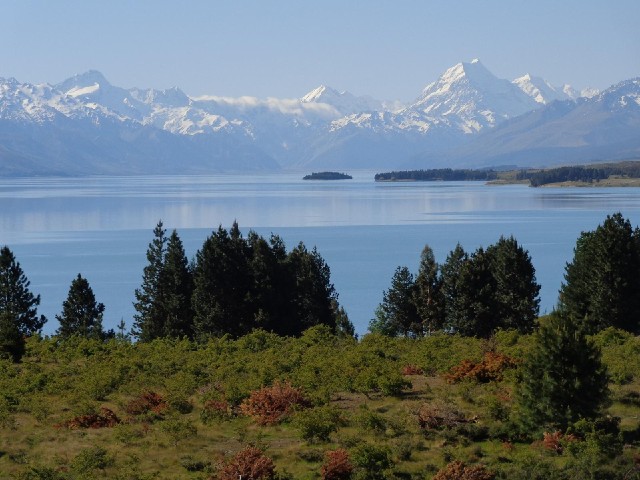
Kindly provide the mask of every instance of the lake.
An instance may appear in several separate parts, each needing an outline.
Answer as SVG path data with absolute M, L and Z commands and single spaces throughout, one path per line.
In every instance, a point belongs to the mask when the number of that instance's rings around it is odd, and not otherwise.
M 55 317 L 67 295 L 71 281 L 79 272 L 88 279 L 98 300 L 106 305 L 104 328 L 114 328 L 122 318 L 131 327 L 135 289 L 139 287 L 154 226 L 160 218 L 168 230 L 177 229 L 189 257 L 194 255 L 208 235 L 221 224 L 227 229 L 236 219 L 245 234 L 250 228 L 267 237 L 272 232 L 281 236 L 290 249 L 301 240 L 309 247 L 316 246 L 330 267 L 339 299 L 360 334 L 365 332 L 397 265 L 407 265 L 415 274 L 423 246 L 428 243 L 441 263 L 458 242 L 468 251 L 496 242 L 501 235 L 512 235 L 530 252 L 541 286 L 541 314 L 554 308 L 566 263 L 572 259 L 574 245 L 581 231 L 594 229 L 607 215 L 619 211 L 636 226 L 640 221 L 640 188 L 531 188 L 522 185 L 490 186 L 475 182 L 374 183 L 373 172 L 349 172 L 355 179 L 340 181 L 302 181 L 304 173 L 192 176 L 55 178 L 22 178 L 0 179 L 0 243 L 11 247 L 31 283 L 31 291 L 43 297 L 39 312 L 49 317 L 43 333 L 52 334 L 58 326 Z

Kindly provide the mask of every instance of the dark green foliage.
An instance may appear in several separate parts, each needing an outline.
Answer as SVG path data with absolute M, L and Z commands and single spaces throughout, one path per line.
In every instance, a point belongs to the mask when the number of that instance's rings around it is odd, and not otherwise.
M 536 187 L 551 183 L 568 182 L 576 182 L 574 181 L 589 182 L 598 181 L 602 179 L 606 179 L 610 174 L 606 169 L 600 168 L 592 168 L 580 166 L 569 166 L 537 171 L 522 171 L 518 173 L 517 180 L 529 180 L 532 187 Z
M 535 270 L 528 252 L 522 248 L 513 237 L 506 238 L 501 237 L 498 242 L 488 247 L 486 253 L 489 259 L 492 276 L 495 283 L 494 302 L 495 310 L 494 314 L 498 320 L 500 328 L 507 329 L 515 329 L 522 333 L 528 333 L 532 331 L 539 311 L 539 296 L 540 286 L 536 281 Z
M 492 267 L 490 258 L 483 249 L 480 248 L 464 261 L 460 267 L 456 283 L 457 297 L 453 298 L 448 306 L 448 315 L 446 319 L 446 325 L 461 335 L 470 336 L 489 337 L 494 330 L 499 326 L 499 321 L 495 296 L 497 290 L 496 281 L 492 274 Z
M 640 229 L 632 229 L 629 220 L 624 219 L 620 213 L 607 217 L 603 224 L 597 227 L 595 231 L 583 232 L 577 241 L 572 262 L 566 265 L 565 281 L 560 290 L 560 308 L 572 316 L 583 321 L 588 332 L 595 333 L 610 326 L 636 333 L 640 333 Z
M 403 180 L 426 181 L 463 181 L 480 180 L 485 181 L 497 179 L 497 172 L 493 170 L 452 169 L 448 168 L 442 169 L 415 170 L 411 171 L 395 171 L 383 173 L 379 173 L 375 175 L 375 181 L 392 181 Z
M 237 337 L 247 334 L 255 328 L 261 328 L 282 335 L 299 335 L 306 329 L 315 325 L 327 325 L 335 330 L 337 317 L 340 313 L 335 290 L 330 281 L 330 269 L 315 248 L 310 251 L 301 243 L 288 254 L 281 239 L 274 235 L 269 242 L 251 231 L 245 241 L 235 223 L 229 233 L 221 227 L 206 240 L 201 250 L 197 253 L 194 274 L 194 290 L 192 301 L 195 316 L 193 321 L 197 338 L 227 334 Z M 344 328 L 350 327 L 342 318 Z
M 17 323 L 12 315 L 6 312 L 0 312 L 0 358 L 8 358 L 16 362 L 21 359 L 25 352 L 25 342 L 23 334 L 20 331 Z
M 136 301 L 134 305 L 136 312 L 132 332 L 141 341 L 149 341 L 163 336 L 164 315 L 161 304 L 162 292 L 161 274 L 163 266 L 166 244 L 165 230 L 160 220 L 154 230 L 154 238 L 148 247 L 147 254 L 148 265 L 144 267 L 142 284 L 140 289 L 136 289 L 135 293 Z
M 565 431 L 568 426 L 583 418 L 594 419 L 598 417 L 608 400 L 608 376 L 600 358 L 600 350 L 587 338 L 577 322 L 565 314 L 555 314 L 548 317 L 536 333 L 533 347 L 525 359 L 518 376 L 518 384 L 517 396 L 523 423 L 527 433 L 558 430 Z
M 374 333 L 381 333 L 392 336 L 414 337 L 423 335 L 423 326 L 415 303 L 416 293 L 416 286 L 412 275 L 407 267 L 398 267 L 394 274 L 390 288 L 383 293 L 383 301 L 376 312 L 376 319 L 371 321 L 370 330 Z
M 393 467 L 392 453 L 389 447 L 376 445 L 365 443 L 356 447 L 350 452 L 351 460 L 356 468 L 356 479 L 377 480 L 383 480 L 388 478 L 385 471 Z
M 141 341 L 150 341 L 157 338 L 167 337 L 178 338 L 185 336 L 191 338 L 193 334 L 193 314 L 191 306 L 191 299 L 193 288 L 193 278 L 181 240 L 174 229 L 168 240 L 165 235 L 166 231 L 160 221 L 154 230 L 154 238 L 149 245 L 147 252 L 148 265 L 144 268 L 142 287 L 135 291 L 136 299 L 133 332 Z
M 160 278 L 162 286 L 162 300 L 165 320 L 163 330 L 164 336 L 175 338 L 192 337 L 193 311 L 192 313 L 191 299 L 193 288 L 193 278 L 184 249 L 182 242 L 174 229 L 168 241 Z
M 430 333 L 442 328 L 444 321 L 444 305 L 442 291 L 442 281 L 439 275 L 439 268 L 432 249 L 426 244 L 422 252 L 418 274 L 415 280 L 415 301 L 417 312 L 421 320 L 424 333 Z
M 449 319 L 457 318 L 457 312 L 455 302 L 464 287 L 460 282 L 460 274 L 463 266 L 469 259 L 468 255 L 464 250 L 462 246 L 458 243 L 454 249 L 450 252 L 440 270 L 440 277 L 442 300 L 444 303 L 444 311 L 446 323 L 449 323 Z
M 93 292 L 87 280 L 79 275 L 72 281 L 67 298 L 63 303 L 63 309 L 61 314 L 55 316 L 60 325 L 57 334 L 62 338 L 67 338 L 73 335 L 77 335 L 88 338 L 102 339 L 106 336 L 102 326 L 102 319 L 105 306 L 101 303 L 97 303 Z
M 16 261 L 14 255 L 8 247 L 4 246 L 0 251 L 0 313 L 11 316 L 22 336 L 38 335 L 46 321 L 46 317 L 37 315 L 37 307 L 40 303 L 40 296 L 34 296 L 29 289 L 30 283 L 21 268 L 20 263 Z

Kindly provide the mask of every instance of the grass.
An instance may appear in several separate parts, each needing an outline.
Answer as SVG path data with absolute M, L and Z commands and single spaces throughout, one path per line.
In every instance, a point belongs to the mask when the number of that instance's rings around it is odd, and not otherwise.
M 256 445 L 274 460 L 281 478 L 318 479 L 325 451 L 342 448 L 352 453 L 366 444 L 389 450 L 394 464 L 384 478 L 428 479 L 452 460 L 483 464 L 503 478 L 523 478 L 514 470 L 530 464 L 560 467 L 581 459 L 549 452 L 538 443 L 503 437 L 507 419 L 517 414 L 513 404 L 514 374 L 509 372 L 501 382 L 478 383 L 468 380 L 450 385 L 442 375 L 461 358 L 478 360 L 487 343 L 478 339 L 453 337 L 414 340 L 370 338 L 360 342 L 323 337 L 311 346 L 306 339 L 270 339 L 261 352 L 243 350 L 243 340 L 216 340 L 213 344 L 188 348 L 185 343 L 165 341 L 136 345 L 115 342 L 102 346 L 80 341 L 61 346 L 53 340 L 30 341 L 28 356 L 21 365 L 0 364 L 0 479 L 46 478 L 27 475 L 45 466 L 64 478 L 121 478 L 198 479 L 215 478 L 216 469 L 246 445 Z M 295 412 L 288 420 L 276 425 L 260 426 L 252 419 L 244 416 L 204 423 L 200 417 L 206 399 L 235 389 L 244 395 L 275 378 L 291 378 L 298 385 L 314 385 L 315 376 L 325 368 L 333 373 L 331 390 L 317 398 L 330 398 L 328 404 L 339 410 L 343 420 L 327 442 L 305 442 L 294 420 L 306 410 Z M 628 352 L 640 353 L 640 339 L 629 335 L 614 345 L 604 345 L 605 360 L 618 371 L 623 382 L 611 385 L 613 401 L 607 412 L 621 418 L 621 427 L 628 444 L 620 458 L 601 460 L 628 468 L 634 455 L 640 455 L 640 408 L 634 402 L 640 398 L 639 360 Z M 427 374 L 405 376 L 411 386 L 398 395 L 386 395 L 375 389 L 355 388 L 350 381 L 374 363 L 379 372 L 398 371 L 408 363 L 424 368 Z M 193 406 L 186 414 L 170 408 L 156 418 L 133 418 L 124 411 L 129 401 L 145 389 L 167 396 L 180 391 Z M 454 408 L 473 421 L 458 428 L 424 432 L 418 425 L 417 412 L 424 404 Z M 80 413 L 108 406 L 124 421 L 113 428 L 71 430 L 60 425 Z M 530 337 L 505 332 L 492 340 L 491 345 L 506 354 L 522 354 L 530 343 Z M 243 369 L 233 377 L 229 369 L 242 359 Z M 106 450 L 106 462 L 97 447 Z M 265 365 L 266 358 L 276 364 Z M 280 355 L 275 363 L 274 352 Z

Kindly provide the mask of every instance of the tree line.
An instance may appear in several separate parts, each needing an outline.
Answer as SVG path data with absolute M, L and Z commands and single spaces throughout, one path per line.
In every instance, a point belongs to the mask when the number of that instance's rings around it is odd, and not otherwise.
M 154 229 L 154 238 L 147 250 L 148 265 L 144 268 L 142 286 L 134 292 L 136 297 L 133 333 L 142 342 L 164 337 L 199 339 L 228 334 L 237 338 L 257 328 L 283 335 L 297 336 L 309 327 L 320 324 L 349 331 L 354 330 L 337 301 L 338 295 L 330 279 L 330 269 L 315 248 L 309 250 L 302 242 L 288 252 L 281 238 L 273 234 L 269 241 L 251 230 L 245 239 L 235 221 L 229 232 L 221 226 L 207 238 L 192 263 L 188 262 L 180 239 L 175 229 L 168 238 L 161 222 Z
M 515 329 L 523 333 L 532 332 L 538 314 L 540 285 L 536 282 L 535 271 L 529 255 L 513 237 L 501 237 L 498 242 L 485 249 L 481 247 L 469 255 L 459 244 L 450 252 L 442 266 L 436 263 L 432 249 L 426 244 L 421 254 L 418 274 L 414 277 L 407 267 L 399 266 L 392 277 L 390 288 L 383 293 L 383 300 L 370 324 L 370 331 L 395 336 L 419 337 L 441 330 L 449 331 L 469 336 L 488 337 L 497 329 Z
M 434 169 L 402 171 L 395 171 L 383 173 L 378 173 L 374 176 L 375 181 L 470 181 L 487 181 L 497 179 L 498 175 L 496 171 L 489 169 L 484 170 L 443 168 L 441 169 Z
M 515 329 L 522 333 L 531 333 L 537 326 L 540 285 L 536 283 L 535 271 L 528 252 L 512 237 L 501 237 L 496 243 L 469 254 L 458 244 L 449 254 L 442 266 L 436 263 L 432 249 L 426 244 L 421 254 L 418 272 L 415 277 L 406 266 L 398 266 L 370 325 L 370 330 L 393 336 L 420 337 L 441 329 L 465 335 L 487 338 L 498 329 Z M 577 240 L 572 261 L 567 263 L 556 309 L 557 313 L 576 319 L 587 334 L 593 334 L 611 326 L 635 333 L 640 333 L 640 228 L 632 228 L 630 221 L 618 213 L 608 216 L 595 230 L 583 232 Z
M 640 162 L 622 162 L 618 163 L 603 164 L 595 166 L 570 166 L 546 169 L 542 170 L 521 170 L 516 175 L 516 180 L 529 180 L 531 186 L 536 187 L 552 183 L 576 181 L 590 183 L 608 178 L 613 175 L 631 178 L 640 178 Z

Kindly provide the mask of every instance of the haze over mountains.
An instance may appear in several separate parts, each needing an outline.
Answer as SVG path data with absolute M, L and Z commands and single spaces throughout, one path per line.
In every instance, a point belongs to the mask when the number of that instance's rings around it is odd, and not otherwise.
M 602 92 L 590 91 L 577 92 L 569 86 L 555 87 L 539 77 L 525 75 L 512 81 L 497 78 L 477 60 L 450 67 L 409 105 L 356 96 L 322 85 L 298 99 L 203 97 L 191 97 L 180 90 L 126 89 L 111 85 L 101 73 L 92 70 L 55 85 L 34 85 L 0 77 L 0 175 L 56 175 L 209 173 L 228 171 L 277 171 L 281 169 L 325 170 L 422 168 L 441 167 L 479 167 L 503 165 L 538 166 L 640 157 L 640 78 L 624 81 Z

